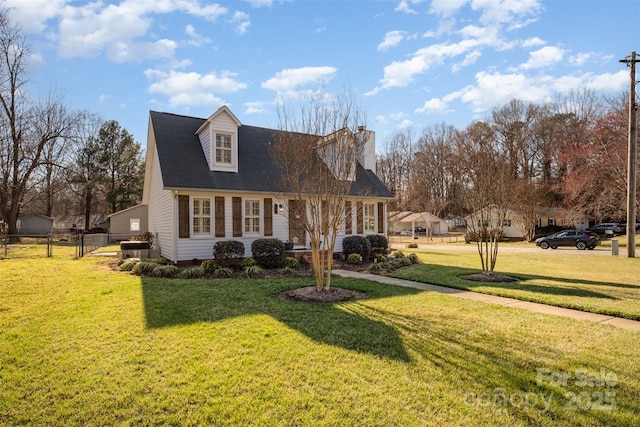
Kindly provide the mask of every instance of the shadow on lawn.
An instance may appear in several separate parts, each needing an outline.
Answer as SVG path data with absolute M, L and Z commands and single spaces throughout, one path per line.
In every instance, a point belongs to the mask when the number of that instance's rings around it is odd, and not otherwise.
M 495 271 L 498 274 L 515 277 L 518 282 L 486 282 L 466 280 L 458 277 L 466 275 L 479 273 L 479 270 L 466 268 L 424 264 L 417 264 L 397 271 L 393 276 L 404 279 L 413 280 L 449 287 L 474 291 L 477 288 L 493 287 L 503 289 L 523 290 L 543 294 L 616 300 L 617 298 L 607 294 L 579 288 L 526 283 L 532 280 L 545 280 L 563 283 L 570 285 L 577 284 L 591 286 L 598 286 L 638 288 L 637 286 L 585 280 L 581 279 L 567 279 L 548 276 Z M 434 275 L 460 278 L 457 280 L 444 282 L 437 280 L 433 280 Z
M 397 329 L 388 323 L 349 311 L 350 302 L 336 304 L 295 302 L 282 299 L 278 295 L 284 291 L 312 284 L 313 279 L 302 278 L 238 280 L 234 279 L 198 280 L 181 280 L 159 279 L 142 277 L 143 297 L 147 327 L 156 328 L 204 322 L 215 322 L 236 317 L 257 314 L 265 314 L 302 333 L 317 342 L 332 345 L 346 349 L 404 361 L 410 360 Z M 362 280 L 333 278 L 331 286 L 351 289 L 366 293 L 369 299 L 408 295 L 422 292 L 415 289 L 386 286 Z

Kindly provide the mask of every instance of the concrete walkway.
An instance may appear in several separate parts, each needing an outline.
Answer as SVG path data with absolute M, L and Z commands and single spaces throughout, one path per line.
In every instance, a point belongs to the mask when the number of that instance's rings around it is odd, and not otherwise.
M 435 292 L 469 300 L 484 302 L 542 313 L 550 314 L 616 326 L 622 328 L 640 331 L 640 321 L 631 320 L 607 315 L 586 312 L 578 310 L 564 308 L 543 304 L 523 301 L 511 298 L 489 295 L 435 285 L 417 282 L 372 274 L 340 269 L 334 269 L 331 273 L 343 277 L 356 278 L 379 282 L 381 283 L 418 289 L 431 292 Z

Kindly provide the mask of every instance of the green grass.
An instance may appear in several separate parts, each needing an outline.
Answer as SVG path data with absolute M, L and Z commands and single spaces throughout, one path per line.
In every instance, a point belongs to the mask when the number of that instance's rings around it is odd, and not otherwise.
M 368 293 L 367 300 L 338 304 L 295 303 L 278 298 L 281 291 L 312 284 L 308 278 L 237 280 L 177 280 L 142 278 L 108 269 L 104 258 L 92 257 L 75 260 L 56 255 L 43 259 L 0 260 L 0 425 L 277 425 L 386 426 L 505 425 L 635 425 L 640 407 L 640 366 L 637 362 L 640 334 L 632 331 L 365 281 L 335 278 L 334 285 Z M 609 379 L 609 384 L 584 385 L 578 376 Z
M 473 245 L 468 251 L 417 249 L 410 250 L 418 254 L 422 263 L 396 271 L 390 276 L 411 280 L 530 301 L 635 319 L 640 319 L 640 259 L 621 256 L 608 256 L 587 251 L 579 253 L 567 253 L 562 250 L 525 253 L 517 253 L 504 251 L 499 253 L 495 272 L 515 277 L 520 281 L 507 283 L 484 283 L 465 280 L 458 276 L 480 272 L 479 256 Z

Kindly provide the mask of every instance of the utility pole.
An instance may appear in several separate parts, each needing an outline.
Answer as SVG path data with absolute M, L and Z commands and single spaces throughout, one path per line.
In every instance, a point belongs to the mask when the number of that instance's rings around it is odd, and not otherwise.
M 631 258 L 635 257 L 635 243 L 636 205 L 636 187 L 637 165 L 637 117 L 635 97 L 635 64 L 640 61 L 636 59 L 636 52 L 634 51 L 631 56 L 619 61 L 622 63 L 626 63 L 630 68 L 629 114 L 628 153 L 627 193 L 627 225 L 626 229 L 627 235 L 627 256 Z

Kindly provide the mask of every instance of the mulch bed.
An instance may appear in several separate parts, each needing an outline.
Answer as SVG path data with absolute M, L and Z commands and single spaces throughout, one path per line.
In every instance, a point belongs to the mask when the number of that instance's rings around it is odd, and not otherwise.
M 286 291 L 280 294 L 281 298 L 293 301 L 331 303 L 357 300 L 366 298 L 366 294 L 359 292 L 346 289 L 333 287 L 327 290 L 317 291 L 315 286 L 309 286 Z

